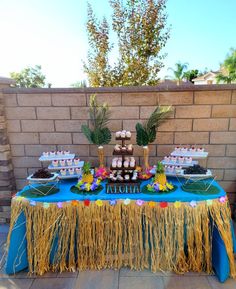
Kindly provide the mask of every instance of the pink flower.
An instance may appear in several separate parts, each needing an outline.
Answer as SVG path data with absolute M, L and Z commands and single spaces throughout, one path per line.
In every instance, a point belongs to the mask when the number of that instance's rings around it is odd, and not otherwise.
M 145 202 L 142 200 L 138 199 L 136 202 L 136 203 L 138 206 L 142 206 Z
M 193 208 L 197 206 L 197 202 L 194 200 L 193 199 L 190 203 L 190 206 Z
M 224 203 L 226 201 L 226 197 L 224 196 L 223 196 L 219 198 L 219 202 Z

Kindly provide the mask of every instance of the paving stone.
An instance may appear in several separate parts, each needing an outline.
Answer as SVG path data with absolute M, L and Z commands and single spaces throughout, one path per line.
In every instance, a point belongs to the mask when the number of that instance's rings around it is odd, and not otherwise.
M 118 279 L 119 271 L 111 270 L 104 270 L 100 271 L 83 271 L 79 273 L 79 277 L 77 278 L 76 283 L 74 289 L 117 289 L 118 287 Z
M 75 271 L 77 272 L 75 272 L 63 271 L 65 272 L 57 273 L 57 278 L 77 278 L 79 273 L 80 272 Z
M 119 282 L 119 289 L 128 289 L 132 288 L 139 289 L 164 289 L 164 286 L 163 277 L 153 277 L 149 276 L 145 277 L 143 276 L 141 277 L 120 277 Z
M 191 276 L 186 277 L 182 276 L 172 276 L 168 277 L 163 277 L 164 282 L 165 286 L 165 289 L 212 289 L 208 282 L 207 277 L 205 276 L 197 276 L 199 277 Z
M 72 289 L 74 288 L 75 278 L 39 278 L 35 279 L 30 289 Z
M 216 276 L 208 276 L 207 278 L 212 288 L 217 289 L 236 289 L 236 281 L 233 279 L 229 279 L 225 281 L 227 282 L 221 283 L 220 283 Z
M 3 289 L 29 289 L 33 282 L 33 280 L 31 279 L 14 279 L 10 278 L 8 279 L 0 279 L 0 288 Z M 40 289 L 39 287 L 38 289 Z
M 121 269 L 120 270 L 120 277 L 149 277 L 164 276 L 177 275 L 173 272 L 165 272 L 159 271 L 154 273 L 149 270 L 144 270 L 140 271 L 132 270 L 127 268 L 123 268 Z

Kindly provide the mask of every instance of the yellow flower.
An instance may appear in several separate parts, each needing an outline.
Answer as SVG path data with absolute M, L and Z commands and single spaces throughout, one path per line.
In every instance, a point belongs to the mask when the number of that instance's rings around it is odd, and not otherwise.
M 159 183 L 159 187 L 160 191 L 163 191 L 165 188 L 165 186 L 164 186 L 160 184 Z
M 97 201 L 95 202 L 97 206 L 102 206 L 103 204 L 102 200 L 98 199 L 99 200 L 95 200 Z
M 91 186 L 92 185 L 88 183 L 85 185 L 86 191 L 90 191 Z
M 150 207 L 155 207 L 155 205 L 156 203 L 152 201 L 151 201 L 148 203 Z
M 180 201 L 176 201 L 174 204 L 175 208 L 180 208 L 181 206 L 181 202 Z
M 173 185 L 168 183 L 166 183 L 167 188 L 171 190 L 172 188 L 173 190 Z
M 101 181 L 100 179 L 97 179 L 96 184 L 99 185 Z

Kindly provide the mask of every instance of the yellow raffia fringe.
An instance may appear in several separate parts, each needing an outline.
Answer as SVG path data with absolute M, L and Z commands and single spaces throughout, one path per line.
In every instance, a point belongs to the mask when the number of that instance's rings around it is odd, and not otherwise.
M 225 244 L 230 264 L 230 276 L 236 278 L 236 273 L 234 261 L 232 236 L 230 222 L 231 218 L 230 210 L 227 202 L 222 203 L 215 199 L 210 206 L 203 201 L 193 208 L 186 202 L 177 207 L 169 203 L 168 207 L 162 209 L 158 203 L 152 203 L 152 207 L 147 202 L 140 207 L 133 200 L 129 205 L 125 205 L 121 200 L 115 206 L 111 206 L 108 201 L 102 201 L 102 207 L 93 202 L 87 207 L 83 202 L 74 202 L 63 203 L 63 208 L 58 208 L 56 204 L 52 204 L 47 208 L 43 207 L 43 203 L 39 203 L 35 206 L 31 206 L 26 200 L 13 200 L 12 204 L 10 232 L 8 236 L 8 245 L 10 241 L 11 232 L 20 213 L 24 213 L 26 217 L 26 231 L 29 272 L 41 275 L 50 270 L 57 271 L 67 270 L 72 271 L 79 270 L 112 268 L 116 269 L 126 266 L 136 270 L 150 269 L 154 272 L 159 270 L 172 271 L 179 273 L 191 271 L 212 273 L 211 257 L 212 253 L 212 227 L 210 217 L 216 226 Z M 54 255 L 53 262 L 50 262 L 50 255 Z

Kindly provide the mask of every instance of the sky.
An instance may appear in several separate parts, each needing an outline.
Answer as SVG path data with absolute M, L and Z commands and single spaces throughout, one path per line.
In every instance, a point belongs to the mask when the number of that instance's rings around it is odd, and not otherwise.
M 41 65 L 42 71 L 46 76 L 47 82 L 51 83 L 53 87 L 70 87 L 73 83 L 86 79 L 83 69 L 83 61 L 86 61 L 88 46 L 86 29 L 87 9 L 87 0 L 0 0 L 0 76 L 9 77 L 9 73 L 13 71 L 19 71 L 28 66 Z M 163 51 L 168 54 L 164 61 L 165 67 L 159 72 L 159 77 L 163 78 L 172 73 L 167 69 L 174 66 L 176 62 L 189 63 L 189 69 L 206 69 L 217 70 L 231 47 L 236 47 L 236 19 L 235 15 L 236 7 L 236 0 L 167 0 L 168 23 L 171 27 L 170 37 Z M 110 20 L 111 11 L 108 0 L 89 0 L 98 18 L 105 16 Z M 117 54 L 113 50 L 112 58 Z

